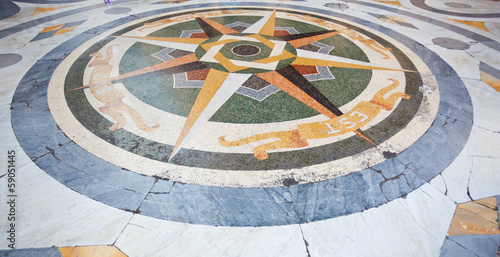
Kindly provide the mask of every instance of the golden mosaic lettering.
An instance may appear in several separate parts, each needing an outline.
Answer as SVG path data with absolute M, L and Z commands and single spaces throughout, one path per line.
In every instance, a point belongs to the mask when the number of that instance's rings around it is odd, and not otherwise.
M 253 153 L 257 159 L 268 159 L 267 151 L 272 150 L 286 148 L 300 148 L 308 145 L 307 139 L 315 139 L 324 138 L 341 135 L 350 132 L 354 132 L 367 124 L 377 116 L 382 109 L 389 111 L 393 108 L 396 102 L 400 98 L 409 99 L 410 96 L 401 92 L 392 93 L 387 99 L 383 96 L 401 84 L 397 80 L 391 79 L 392 84 L 378 91 L 372 100 L 360 102 L 350 111 L 340 116 L 325 121 L 309 123 L 299 124 L 296 130 L 286 131 L 271 132 L 259 134 L 239 140 L 231 141 L 226 141 L 223 135 L 219 140 L 220 145 L 227 147 L 233 147 L 247 144 L 266 139 L 275 138 L 279 140 L 258 146 L 253 149 Z

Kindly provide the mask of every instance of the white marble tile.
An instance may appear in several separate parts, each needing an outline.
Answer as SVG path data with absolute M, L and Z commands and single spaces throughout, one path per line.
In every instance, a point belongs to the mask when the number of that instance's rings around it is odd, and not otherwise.
M 467 88 L 473 104 L 474 114 L 474 125 L 467 143 L 460 155 L 440 175 L 431 181 L 431 184 L 440 190 L 457 203 L 461 203 L 494 195 L 496 183 L 489 176 L 496 177 L 495 166 L 500 164 L 500 138 L 498 126 L 496 125 L 498 118 L 498 111 L 500 108 L 500 93 L 488 85 L 479 80 L 463 79 Z M 445 188 L 440 188 L 441 184 L 440 180 L 444 181 Z M 482 189 L 482 184 L 486 186 Z
M 469 139 L 462 152 L 462 155 L 492 158 L 500 158 L 500 130 L 497 125 L 498 117 L 498 111 L 500 108 L 500 93 L 488 85 L 478 80 L 464 80 L 473 104 L 474 115 L 473 116 L 474 122 Z
M 470 174 L 472 167 L 472 157 L 463 155 L 460 155 L 439 175 L 430 182 L 431 185 L 435 187 L 455 202 L 460 203 L 467 202 L 472 200 L 468 194 L 468 189 Z
M 500 69 L 500 58 L 498 58 L 498 52 L 493 51 L 487 47 L 483 47 L 486 49 L 483 51 L 472 53 L 473 57 L 479 61 L 483 62 L 497 69 Z M 469 50 L 466 51 L 469 52 Z
M 490 20 L 485 22 L 485 26 L 496 38 L 500 38 L 500 22 L 497 20 Z
M 470 96 L 473 104 L 474 114 L 473 116 L 474 120 L 474 126 L 490 131 L 500 132 L 500 128 L 498 126 L 498 118 L 500 107 L 500 93 L 490 86 L 479 80 L 471 80 L 465 79 L 464 82 L 466 86 Z
M 471 172 L 469 186 L 469 190 L 471 197 L 475 200 L 488 197 L 495 196 L 500 194 L 500 158 L 474 157 L 473 160 L 473 166 Z
M 197 225 L 166 221 L 140 215 L 134 215 L 115 245 L 130 257 L 149 256 L 207 256 L 279 256 L 300 257 L 307 256 L 306 248 L 299 225 L 264 227 L 217 227 L 201 225 Z
M 81 8 L 83 4 L 87 5 L 93 3 L 90 1 L 81 1 L 77 3 L 64 3 L 60 5 L 54 4 L 44 3 L 43 6 L 38 5 L 31 3 L 15 2 L 20 8 L 20 12 L 13 16 L 6 19 L 0 21 L 0 27 L 2 28 L 12 26 L 12 24 L 19 24 L 24 22 L 28 22 L 34 19 L 43 18 L 49 16 L 59 14 L 68 11 L 76 9 Z M 46 8 L 60 8 L 58 9 L 54 9 L 43 12 L 35 13 L 37 7 Z
M 438 256 L 455 209 L 455 203 L 427 183 L 406 197 L 367 211 L 343 217 L 302 225 L 304 237 L 309 244 L 308 249 L 311 257 L 321 256 Z
M 429 180 L 429 184 L 441 192 L 441 193 L 446 194 L 447 192 L 447 187 L 445 179 L 443 178 L 441 174 L 439 174 L 435 177 L 430 181 Z
M 18 232 L 16 236 L 16 249 L 27 248 L 39 248 L 55 246 L 96 245 L 106 245 L 114 242 L 132 216 L 130 212 L 125 212 L 94 201 L 71 190 L 59 183 L 39 169 L 36 164 L 32 163 L 18 168 L 16 174 L 16 188 L 18 188 L 16 202 L 16 227 Z M 0 249 L 7 249 L 7 244 L 3 235 L 0 240 Z M 2 227 L 6 226 L 7 220 L 2 218 Z M 6 208 L 3 203 L 1 208 Z
M 462 50 L 455 50 L 447 49 L 443 47 L 436 45 L 427 45 L 426 47 L 437 54 L 452 67 L 461 78 L 475 79 L 480 80 L 479 65 L 479 61 L 474 58 L 468 53 Z M 461 42 L 468 43 L 463 41 Z
M 473 126 L 471 132 L 469 139 L 467 143 L 464 147 L 463 152 L 466 155 L 478 157 L 496 158 L 500 158 L 500 153 L 499 149 L 500 143 L 500 133 L 486 129 L 475 126 Z

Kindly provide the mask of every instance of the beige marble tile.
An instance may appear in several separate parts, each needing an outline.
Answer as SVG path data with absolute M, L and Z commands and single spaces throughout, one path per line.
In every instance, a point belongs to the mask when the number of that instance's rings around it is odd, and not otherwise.
M 498 219 L 497 197 L 490 197 L 487 198 L 465 203 L 459 204 L 453 218 L 448 235 L 467 235 L 490 234 L 500 234 Z
M 62 257 L 119 257 L 128 257 L 119 250 L 119 249 L 114 246 L 76 246 L 74 247 L 63 247 L 59 248 L 60 254 L 61 252 Z

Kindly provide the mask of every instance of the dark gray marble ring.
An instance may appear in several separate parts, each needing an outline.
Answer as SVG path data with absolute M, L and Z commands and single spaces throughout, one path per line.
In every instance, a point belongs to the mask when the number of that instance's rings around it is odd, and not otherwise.
M 161 219 L 189 223 L 222 226 L 267 226 L 293 224 L 322 220 L 363 211 L 391 201 L 416 189 L 440 173 L 455 159 L 467 141 L 472 125 L 472 104 L 464 84 L 452 68 L 436 54 L 414 40 L 387 28 L 362 19 L 335 12 L 336 17 L 367 26 L 396 39 L 413 51 L 427 64 L 437 80 L 441 97 L 437 116 L 428 131 L 412 145 L 398 155 L 370 168 L 344 176 L 316 183 L 264 188 L 229 188 L 175 183 L 141 175 L 121 168 L 96 157 L 77 145 L 61 131 L 54 121 L 48 108 L 47 97 L 47 87 L 54 71 L 66 56 L 83 43 L 110 29 L 128 22 L 158 14 L 192 8 L 227 7 L 238 7 L 231 3 L 215 3 L 166 8 L 123 18 L 89 30 L 61 44 L 42 58 L 26 73 L 15 92 L 12 103 L 12 125 L 19 143 L 30 158 L 43 170 L 66 186 L 86 196 L 116 208 Z M 283 7 L 314 12 L 326 15 L 332 15 L 331 11 L 287 4 L 278 4 L 249 2 L 239 4 L 249 6 Z

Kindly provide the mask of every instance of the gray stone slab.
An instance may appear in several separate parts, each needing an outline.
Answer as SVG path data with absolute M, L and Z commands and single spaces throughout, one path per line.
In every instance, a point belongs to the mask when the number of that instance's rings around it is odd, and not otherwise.
M 497 77 L 495 78 L 500 78 L 500 70 L 497 69 L 483 62 L 481 62 L 480 65 L 480 70 L 485 72 L 491 75 Z
M 39 166 L 46 172 L 63 184 L 76 191 L 90 198 L 123 210 L 132 211 L 136 211 L 139 207 L 145 197 L 145 194 L 127 189 L 118 187 L 114 185 L 87 175 L 84 171 L 76 169 L 70 165 L 68 165 L 55 157 L 53 153 L 50 153 L 38 159 L 35 163 Z
M 20 7 L 11 1 L 9 0 L 3 0 L 5 1 L 0 1 L 0 10 L 2 10 L 0 13 L 0 20 L 6 19 L 16 14 L 20 11 Z
M 497 257 L 499 252 L 500 235 L 463 235 L 461 236 L 448 236 L 445 241 L 442 249 L 440 257 L 468 257 L 472 256 L 489 257 Z
M 357 172 L 362 175 L 368 186 L 368 190 L 364 193 L 363 197 L 364 201 L 364 205 L 368 208 L 374 207 L 378 206 L 387 202 L 387 198 L 383 193 L 380 184 L 384 179 L 382 175 L 377 172 L 373 172 L 374 171 L 370 169 L 365 170 Z
M 45 142 L 42 142 L 33 131 L 35 124 L 32 118 L 32 113 L 30 108 L 27 108 L 26 103 L 13 103 L 11 106 L 11 120 L 12 124 L 15 129 L 14 131 L 17 138 L 24 150 L 31 159 L 37 158 L 49 152 L 45 146 Z
M 62 256 L 59 250 L 55 247 L 50 248 L 26 249 L 4 250 L 0 251 L 0 257 L 62 257 Z
M 384 179 L 390 179 L 395 177 L 401 174 L 407 169 L 406 164 L 401 163 L 401 162 L 394 158 L 389 158 L 383 162 L 372 167 L 370 168 L 373 170 L 379 173 L 383 176 Z
M 454 2 L 448 2 L 444 4 L 450 7 L 457 8 L 470 8 L 473 6 L 466 4 Z
M 383 180 L 378 183 L 383 194 L 386 198 L 389 201 L 393 200 L 412 191 L 428 181 L 420 176 L 415 170 L 410 168 L 412 163 L 404 163 L 400 161 L 397 157 L 388 159 L 388 160 L 371 168 L 373 170 L 377 172 L 383 176 Z
M 303 223 L 341 216 L 362 211 L 387 202 L 386 198 L 378 185 L 385 179 L 376 172 L 365 170 L 327 181 L 319 182 L 312 184 L 301 184 L 290 187 L 290 191 L 296 211 L 301 223 Z
M 22 57 L 21 55 L 10 53 L 12 54 L 0 54 L 0 69 L 10 66 L 11 66 L 21 61 Z
M 325 216 L 323 213 L 332 213 L 339 207 L 335 207 L 335 199 L 332 198 L 334 187 L 327 181 L 310 184 L 302 184 L 291 186 L 290 191 L 295 209 L 298 215 L 300 223 L 304 223 L 320 219 Z
M 496 195 L 497 203 L 497 210 L 500 210 L 500 195 L 498 195 L 497 197 Z M 498 211 L 498 213 L 499 217 L 498 217 L 500 221 L 500 211 Z
M 472 124 L 457 121 L 453 123 L 446 123 L 448 119 L 441 115 L 437 115 L 432 128 L 427 131 L 416 143 L 409 148 L 410 150 L 405 150 L 396 157 L 401 163 L 405 164 L 417 174 L 426 181 L 430 180 L 449 165 L 462 149 L 469 136 Z M 446 146 L 446 150 L 443 150 L 443 146 Z
M 70 166 L 80 170 L 85 171 L 86 174 L 94 179 L 102 181 L 123 189 L 137 192 L 141 194 L 146 195 L 154 184 L 155 178 L 146 176 L 133 172 L 124 169 L 98 158 L 93 158 L 94 156 L 81 148 L 81 147 L 72 142 L 67 144 L 66 144 L 55 150 L 55 157 Z
M 45 33 L 40 33 L 33 38 L 30 42 L 32 42 L 45 39 L 52 37 L 57 31 L 55 29 L 54 31 L 44 32 Z
M 225 188 L 189 185 L 176 183 L 169 193 L 150 193 L 139 210 L 140 215 L 141 214 L 163 219 L 188 223 L 212 225 L 225 226 L 257 226 L 280 225 L 297 223 L 298 221 L 290 196 L 286 187 L 276 188 Z
M 153 193 L 161 193 L 165 194 L 170 192 L 175 182 L 173 182 L 161 179 L 158 179 L 157 181 L 151 189 L 150 192 Z
M 459 40 L 454 39 L 452 38 L 440 37 L 438 38 L 434 38 L 432 41 L 434 44 L 448 49 L 457 50 L 465 50 L 470 48 L 469 44 L 466 43 Z

